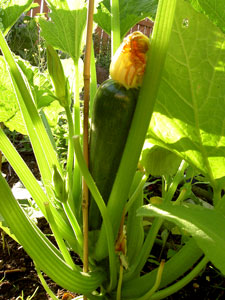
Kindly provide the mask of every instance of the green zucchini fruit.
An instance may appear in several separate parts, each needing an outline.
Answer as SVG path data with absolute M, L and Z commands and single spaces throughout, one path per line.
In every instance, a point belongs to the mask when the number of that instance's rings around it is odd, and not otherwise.
M 97 92 L 94 100 L 90 135 L 89 164 L 90 171 L 99 190 L 106 204 L 107 203 L 115 178 L 123 152 L 134 112 L 139 91 L 137 88 L 127 89 L 116 81 L 109 79 L 104 82 L 99 88 Z M 90 194 L 89 219 L 89 226 L 91 230 L 99 229 L 101 224 L 101 216 L 95 201 Z

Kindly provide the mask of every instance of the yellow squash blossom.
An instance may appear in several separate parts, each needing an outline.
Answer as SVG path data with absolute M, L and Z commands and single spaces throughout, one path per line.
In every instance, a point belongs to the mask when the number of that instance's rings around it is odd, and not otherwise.
M 141 86 L 145 69 L 147 58 L 147 53 L 150 45 L 149 38 L 140 32 L 136 31 L 129 35 L 125 38 L 113 57 L 110 67 L 110 75 L 112 79 L 118 82 L 127 88 L 127 89 L 132 88 L 136 88 Z

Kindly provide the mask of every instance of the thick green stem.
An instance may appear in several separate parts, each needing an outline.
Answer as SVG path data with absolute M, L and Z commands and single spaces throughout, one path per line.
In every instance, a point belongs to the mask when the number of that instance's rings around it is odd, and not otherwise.
M 74 155 L 73 139 L 74 133 L 74 126 L 71 112 L 69 106 L 66 106 L 65 109 L 66 114 L 67 118 L 68 125 L 69 131 L 69 136 L 68 151 L 67 164 L 67 168 L 68 180 L 67 187 L 70 193 L 72 192 L 73 182 L 73 173 Z
M 112 0 L 110 1 L 111 3 L 111 57 L 113 57 L 113 56 L 120 45 L 121 38 L 120 35 L 120 13 L 119 4 L 119 0 Z
M 41 271 L 37 265 L 37 264 L 34 263 L 35 265 L 36 270 L 39 278 L 41 282 L 41 283 L 45 290 L 51 298 L 53 300 L 59 300 L 48 286 L 47 282 L 45 281 L 44 277 L 41 272 Z
M 76 218 L 73 213 L 71 208 L 70 207 L 69 203 L 65 202 L 67 203 L 63 203 L 63 205 L 65 212 L 73 230 L 79 245 L 80 249 L 82 248 L 83 242 L 83 237 L 81 229 L 78 223 Z
M 194 239 L 190 239 L 176 254 L 165 263 L 164 269 L 160 285 L 160 289 L 174 282 L 186 272 L 189 271 L 196 262 L 203 254 L 201 249 L 197 245 Z M 137 278 L 123 282 L 122 299 L 129 299 L 138 298 L 145 294 L 149 291 L 149 287 L 153 286 L 156 280 L 158 269 L 155 269 L 149 273 Z
M 7 44 L 1 31 L 0 32 L 0 46 L 6 61 L 7 61 L 8 68 L 15 90 L 17 97 L 18 103 L 22 112 L 27 129 L 35 154 L 37 154 L 37 160 L 40 165 L 44 162 L 44 166 L 39 169 L 45 174 L 46 185 L 46 189 L 48 189 L 49 184 L 51 181 L 51 169 L 53 165 L 56 165 L 60 173 L 61 169 L 55 150 L 53 148 L 50 140 L 39 115 L 31 94 L 30 93 L 19 69 Z M 41 157 L 39 157 L 38 154 L 41 150 Z
M 206 265 L 208 262 L 208 260 L 205 256 L 192 270 L 190 273 L 174 284 L 170 286 L 169 287 L 155 293 L 150 299 L 153 300 L 159 300 L 169 296 L 173 294 L 181 289 L 194 279 L 201 271 Z
M 73 212 L 74 212 L 79 223 L 81 223 L 81 177 L 78 163 L 76 157 L 75 158 L 74 162 L 73 179 L 73 197 L 69 200 L 70 202 L 70 206 Z M 78 62 L 74 60 L 75 71 L 75 75 L 74 94 L 74 110 L 73 108 L 74 114 L 74 134 L 76 135 L 80 135 L 80 105 L 79 84 L 79 69 Z
M 114 238 L 116 238 L 118 232 L 120 221 L 122 217 L 124 206 L 126 202 L 131 184 L 137 167 L 138 161 L 144 142 L 153 111 L 159 87 L 163 68 L 169 43 L 172 26 L 174 17 L 174 13 L 176 5 L 176 0 L 168 1 L 161 1 L 159 2 L 152 40 L 143 83 L 139 96 L 136 108 L 127 140 L 125 148 L 108 203 L 107 209 L 111 218 L 111 222 L 113 226 Z M 107 249 L 104 225 L 103 223 L 101 230 L 99 239 L 96 246 L 96 258 L 101 259 L 107 255 Z
M 65 263 L 57 249 L 53 250 L 45 240 L 36 225 L 33 224 L 27 217 L 12 194 L 12 193 L 4 178 L 0 175 L 0 186 L 1 194 L 0 201 L 1 213 L 17 238 L 27 253 L 48 276 L 58 284 L 66 289 L 82 294 L 86 294 L 90 293 L 98 287 L 102 282 L 105 275 L 101 272 L 97 272 L 88 276 L 82 274 L 81 269 L 75 270 L 70 267 Z
M 152 299 L 151 297 L 156 291 L 159 288 L 161 280 L 165 262 L 163 261 L 162 261 L 159 266 L 156 278 L 155 284 L 153 286 L 145 295 L 138 299 L 139 300 L 147 300 Z
M 0 148 L 5 156 L 24 185 L 29 192 L 41 211 L 46 216 L 45 208 L 44 206 L 44 202 L 48 202 L 49 200 L 45 193 L 28 167 L 19 154 L 13 146 L 7 137 L 2 129 L 0 129 Z M 70 227 L 65 221 L 61 214 L 57 210 L 52 208 L 52 212 L 57 223 L 64 238 L 72 245 L 74 244 L 74 236 L 72 231 Z
M 129 200 L 126 204 L 125 209 L 125 213 L 127 213 L 128 212 L 130 208 L 136 200 L 138 196 L 139 196 L 142 191 L 147 179 L 147 177 L 148 176 L 144 175 L 136 189 L 132 195 Z
M 71 268 L 76 269 L 76 267 L 74 263 L 66 246 L 62 236 L 56 223 L 53 215 L 51 211 L 51 208 L 49 202 L 45 202 L 44 204 L 45 204 L 46 213 L 49 221 L 49 224 L 60 250 L 66 262 Z
M 150 252 L 155 242 L 155 239 L 161 226 L 163 222 L 163 219 L 161 218 L 156 218 L 153 222 L 153 223 L 150 229 L 146 238 L 143 246 L 136 260 L 130 269 L 130 271 L 126 274 L 124 276 L 124 280 L 126 281 L 132 279 L 137 276 L 138 276 L 144 265 L 146 261 L 150 254 Z
M 101 213 L 103 219 L 106 225 L 105 229 L 106 233 L 106 240 L 108 248 L 109 261 L 110 269 L 109 267 L 110 277 L 110 284 L 108 290 L 115 288 L 117 280 L 116 267 L 116 257 L 115 253 L 113 236 L 112 227 L 104 201 L 88 169 L 82 153 L 81 147 L 79 141 L 79 137 L 76 136 L 74 139 L 74 145 L 75 151 L 80 168 L 81 172 L 90 191 L 98 206 Z
M 183 160 L 181 163 L 179 168 L 176 174 L 168 188 L 168 192 L 166 192 L 164 201 L 168 202 L 171 201 L 179 184 L 184 177 L 184 172 L 188 165 L 188 163 Z
M 89 111 L 89 115 L 90 119 L 92 115 L 93 102 L 95 95 L 97 91 L 97 83 L 96 66 L 95 61 L 94 50 L 93 41 L 92 41 L 91 58 L 91 73 L 90 90 L 90 96 Z
M 140 254 L 137 258 L 135 262 L 132 266 L 130 270 L 124 277 L 125 281 L 126 280 L 133 278 L 139 274 L 143 267 L 147 259 L 148 258 L 154 244 L 159 230 L 162 225 L 163 221 L 164 221 L 163 218 L 155 218 L 146 238 L 143 246 L 140 252 Z M 168 190 L 169 191 L 165 192 L 165 197 L 164 201 L 166 202 L 170 202 L 171 201 L 180 182 L 183 177 L 184 173 L 184 171 L 186 168 L 188 164 L 184 161 L 182 161 L 180 166 L 174 178 L 174 179 L 170 185 Z
M 75 71 L 75 76 L 74 93 L 74 134 L 76 135 L 80 135 L 80 103 L 79 86 L 79 68 L 78 61 L 74 61 Z

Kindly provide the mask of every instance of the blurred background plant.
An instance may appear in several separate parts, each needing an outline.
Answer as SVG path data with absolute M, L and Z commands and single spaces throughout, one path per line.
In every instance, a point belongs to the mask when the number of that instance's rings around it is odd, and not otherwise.
M 38 66 L 41 72 L 47 68 L 46 62 L 46 53 L 44 45 L 44 41 L 42 37 L 41 37 L 39 33 L 39 29 L 37 24 L 36 19 L 24 14 L 23 14 L 14 25 L 10 30 L 6 37 L 9 46 L 14 53 L 19 56 L 23 59 L 29 61 L 30 64 L 34 66 Z

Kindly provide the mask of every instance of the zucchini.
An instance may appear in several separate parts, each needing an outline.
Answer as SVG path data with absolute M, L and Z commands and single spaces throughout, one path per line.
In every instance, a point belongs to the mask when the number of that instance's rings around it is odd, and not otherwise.
M 109 79 L 100 86 L 96 94 L 93 105 L 93 110 L 90 136 L 89 167 L 94 180 L 106 204 L 107 203 L 120 162 L 122 156 L 129 130 L 135 108 L 139 90 L 137 88 L 127 89 L 116 81 Z M 90 230 L 99 229 L 101 222 L 101 217 L 97 206 L 91 195 L 90 196 L 89 220 Z
M 137 100 L 140 86 L 141 86 L 145 69 L 147 58 L 147 54 L 149 47 L 149 39 L 140 32 L 134 32 L 125 38 L 113 57 L 110 67 L 110 75 L 112 79 L 105 81 L 99 88 L 94 99 L 93 108 L 91 130 L 90 134 L 89 165 L 90 171 L 101 194 L 106 204 L 110 195 L 123 152 L 125 146 Z M 99 229 L 101 224 L 101 215 L 95 202 L 90 195 L 89 218 L 89 226 L 91 230 Z

